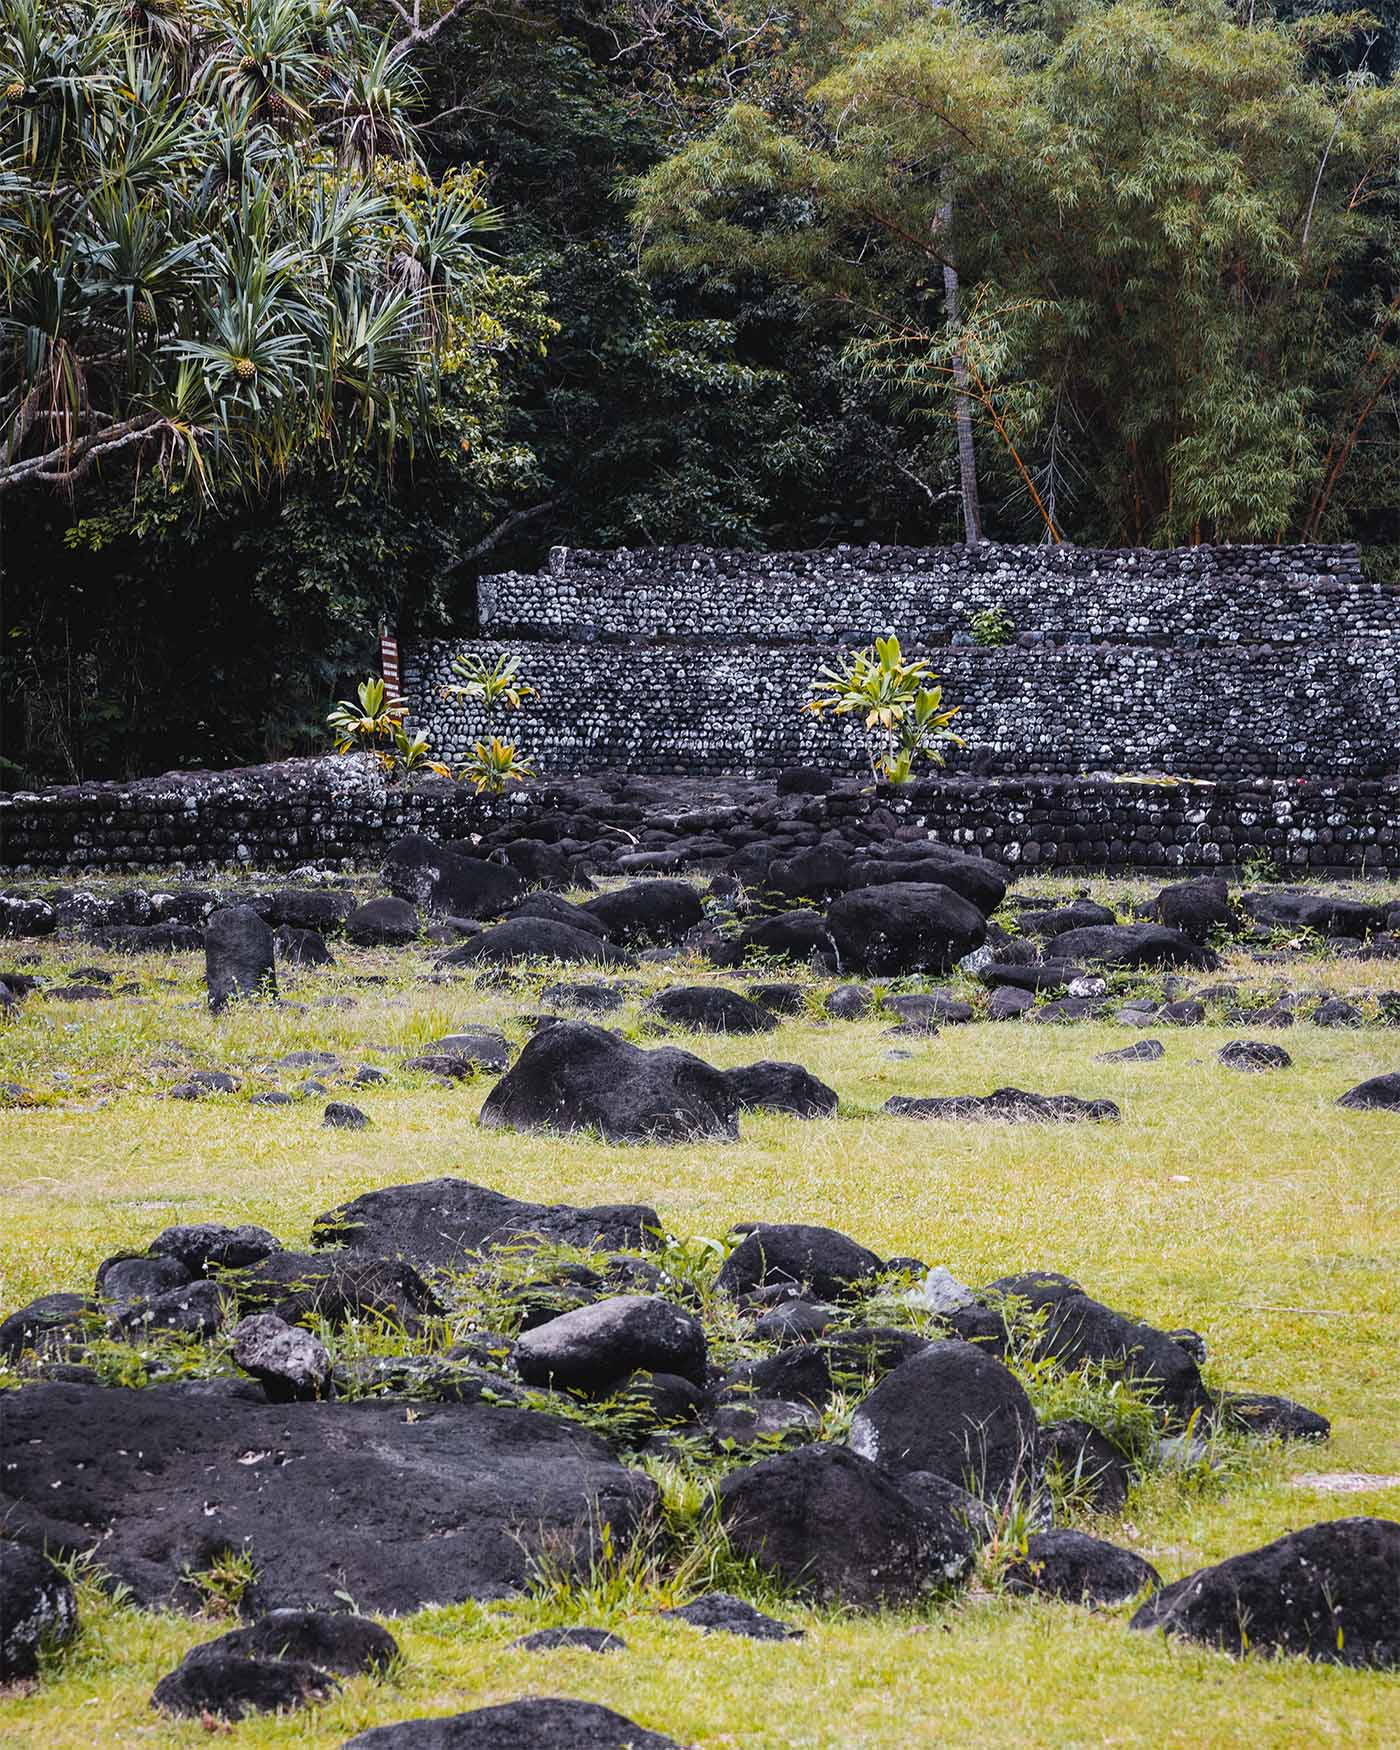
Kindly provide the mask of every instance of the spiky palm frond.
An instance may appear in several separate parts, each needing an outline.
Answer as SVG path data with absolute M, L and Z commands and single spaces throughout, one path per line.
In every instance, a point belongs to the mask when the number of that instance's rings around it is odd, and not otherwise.
M 254 118 L 281 133 L 288 134 L 307 125 L 322 82 L 322 62 L 307 38 L 305 12 L 299 0 L 228 0 L 212 28 L 198 72 L 198 80 L 226 101 L 245 104 Z
M 106 457 L 147 458 L 212 490 L 221 483 L 251 489 L 309 457 L 334 465 L 355 455 L 410 450 L 432 419 L 443 311 L 453 301 L 469 317 L 478 236 L 488 223 L 478 197 L 439 200 L 417 162 L 408 111 L 417 94 L 416 75 L 340 0 L 0 0 L 0 492 L 34 481 L 71 485 Z
M 407 59 L 394 54 L 391 40 L 382 37 L 364 59 L 355 61 L 334 75 L 321 105 L 320 136 L 333 143 L 340 163 L 368 171 L 378 157 L 411 157 L 414 139 L 410 113 L 422 103 L 423 83 Z

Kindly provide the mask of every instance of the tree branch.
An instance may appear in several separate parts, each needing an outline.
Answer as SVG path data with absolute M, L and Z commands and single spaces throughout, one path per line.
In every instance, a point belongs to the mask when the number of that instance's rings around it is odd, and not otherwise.
M 399 39 L 393 51 L 393 57 L 397 59 L 412 51 L 430 44 L 438 35 L 459 17 L 465 13 L 476 0 L 454 0 L 453 4 L 432 23 L 425 26 L 417 22 L 421 15 L 419 8 L 415 6 L 414 17 L 406 34 Z M 395 9 L 403 16 L 401 8 L 396 5 Z
M 38 481 L 54 485 L 71 485 L 86 475 L 98 457 L 148 440 L 169 427 L 169 422 L 155 415 L 146 414 L 107 428 L 96 434 L 82 446 L 63 445 L 39 455 L 0 465 L 0 493 Z
M 515 511 L 506 517 L 492 529 L 474 546 L 462 555 L 452 569 L 457 570 L 474 562 L 493 550 L 509 535 L 553 509 L 558 502 L 557 498 L 550 498 L 535 505 Z

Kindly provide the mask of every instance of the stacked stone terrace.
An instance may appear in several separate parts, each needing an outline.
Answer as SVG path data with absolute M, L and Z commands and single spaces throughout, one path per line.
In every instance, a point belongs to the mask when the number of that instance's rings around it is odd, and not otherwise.
M 802 714 L 816 670 L 839 652 L 889 630 L 936 663 L 969 745 L 953 768 L 986 774 L 1166 773 L 1192 778 L 1378 778 L 1396 770 L 1400 721 L 1400 590 L 1366 578 L 1354 547 L 1203 547 L 1172 551 L 986 546 L 977 549 L 841 548 L 803 553 L 757 554 L 689 549 L 602 552 L 556 549 L 542 572 L 484 578 L 479 591 L 480 638 L 462 644 L 424 643 L 408 651 L 406 693 L 445 758 L 459 758 L 484 727 L 479 710 L 440 699 L 456 651 L 516 652 L 540 696 L 511 719 L 511 733 L 552 773 L 613 768 L 656 774 L 770 773 L 801 762 L 858 770 L 858 744 L 850 730 Z M 971 623 L 984 610 L 999 610 L 1012 624 L 1013 643 L 997 650 L 976 646 Z

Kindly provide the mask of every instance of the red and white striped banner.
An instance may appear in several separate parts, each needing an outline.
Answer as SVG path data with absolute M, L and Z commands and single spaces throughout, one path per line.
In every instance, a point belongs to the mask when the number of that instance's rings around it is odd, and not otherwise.
M 401 699 L 399 651 L 397 638 L 386 630 L 382 630 L 380 637 L 380 655 L 381 671 L 387 694 L 391 699 Z

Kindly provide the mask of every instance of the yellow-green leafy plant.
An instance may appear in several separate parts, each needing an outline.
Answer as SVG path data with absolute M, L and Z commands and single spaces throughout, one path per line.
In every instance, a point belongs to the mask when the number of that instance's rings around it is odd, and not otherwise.
M 429 739 L 420 731 L 410 732 L 405 725 L 407 711 L 402 701 L 390 695 L 383 679 L 371 675 L 358 685 L 356 699 L 339 701 L 327 717 L 337 754 L 348 754 L 362 750 L 372 753 L 391 776 L 428 772 L 442 776 L 452 776 L 447 765 L 432 759 Z
M 402 723 L 396 723 L 393 730 L 392 745 L 388 752 L 389 769 L 401 775 L 426 772 L 445 777 L 452 776 L 449 766 L 430 757 L 431 749 L 427 736 L 421 731 L 409 732 Z
M 519 676 L 519 657 L 500 654 L 493 663 L 474 653 L 462 653 L 454 657 L 451 667 L 460 680 L 443 688 L 442 697 L 449 700 L 478 702 L 489 712 L 498 705 L 515 710 L 527 699 L 537 696 L 537 690 Z
M 536 775 L 534 769 L 513 744 L 494 736 L 475 742 L 457 774 L 458 778 L 473 785 L 478 794 L 498 796 L 504 793 L 508 783 L 525 781 Z
M 406 713 L 402 703 L 389 695 L 384 680 L 371 675 L 358 685 L 356 700 L 340 700 L 328 715 L 327 722 L 333 733 L 336 753 L 347 754 L 362 749 L 375 751 L 392 740 L 394 730 Z
M 496 711 L 517 710 L 527 699 L 537 697 L 537 689 L 519 675 L 519 657 L 501 653 L 492 662 L 475 653 L 462 653 L 453 658 L 452 670 L 460 679 L 442 690 L 443 699 L 480 703 L 489 729 Z M 476 742 L 456 776 L 473 785 L 478 794 L 501 795 L 510 781 L 523 781 L 535 775 L 534 769 L 516 744 L 493 734 Z
M 937 766 L 945 764 L 941 743 L 964 744 L 949 726 L 961 707 L 945 707 L 939 678 L 922 659 L 905 660 L 898 638 L 890 634 L 849 655 L 840 667 L 822 666 L 805 710 L 814 715 L 859 716 L 873 776 L 898 786 L 910 782 L 916 760 L 923 759 Z

